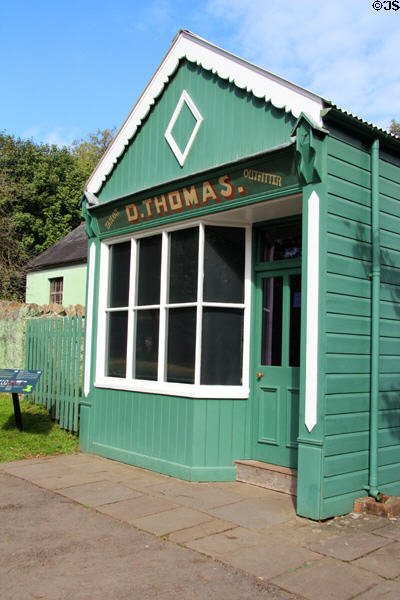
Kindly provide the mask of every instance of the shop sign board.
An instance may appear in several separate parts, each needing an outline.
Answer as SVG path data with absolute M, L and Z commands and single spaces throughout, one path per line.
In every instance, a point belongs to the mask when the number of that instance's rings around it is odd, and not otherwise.
M 163 189 L 158 189 L 149 195 L 132 196 L 103 207 L 99 205 L 92 213 L 96 216 L 100 234 L 111 233 L 129 227 L 156 225 L 158 220 L 162 222 L 179 218 L 191 218 L 214 211 L 219 208 L 223 210 L 256 201 L 265 199 L 265 195 L 272 192 L 286 193 L 299 183 L 293 155 L 293 147 L 272 156 L 265 156 L 254 161 L 234 165 L 207 177 L 190 181 L 184 185 L 167 186 Z

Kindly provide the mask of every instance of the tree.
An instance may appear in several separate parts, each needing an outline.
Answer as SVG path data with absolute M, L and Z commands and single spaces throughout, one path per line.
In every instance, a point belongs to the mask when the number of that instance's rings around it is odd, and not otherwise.
M 87 139 L 75 140 L 72 145 L 72 152 L 76 159 L 82 171 L 86 173 L 86 180 L 89 176 L 115 136 L 115 126 L 112 129 L 98 130 L 94 133 L 88 135 Z
M 391 133 L 395 135 L 400 137 L 400 123 L 392 119 L 391 122 L 389 130 L 390 132 Z
M 81 214 L 79 203 L 85 182 L 112 138 L 114 130 L 98 131 L 94 134 L 89 134 L 88 139 L 74 142 L 72 148 L 43 144 L 36 144 L 30 140 L 19 139 L 0 131 L 0 299 L 24 299 L 24 266 L 28 260 L 45 250 L 64 236 L 81 222 Z

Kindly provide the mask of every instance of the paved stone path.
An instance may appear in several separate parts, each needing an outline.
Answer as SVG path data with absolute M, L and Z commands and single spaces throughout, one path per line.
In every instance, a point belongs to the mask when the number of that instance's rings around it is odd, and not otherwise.
M 62 599 L 133 598 L 190 599 L 301 598 L 307 600 L 367 600 L 379 598 L 398 600 L 400 596 L 400 520 L 352 514 L 322 523 L 316 523 L 296 516 L 292 497 L 239 482 L 213 483 L 190 483 L 88 454 L 77 454 L 0 464 L 0 598 L 4 600 L 34 598 Z

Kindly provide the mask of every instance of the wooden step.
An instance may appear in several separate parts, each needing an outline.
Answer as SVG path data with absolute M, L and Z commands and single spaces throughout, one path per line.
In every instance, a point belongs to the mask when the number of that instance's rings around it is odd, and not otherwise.
M 235 462 L 237 471 L 236 480 L 292 495 L 297 495 L 297 470 L 254 460 L 237 460 Z

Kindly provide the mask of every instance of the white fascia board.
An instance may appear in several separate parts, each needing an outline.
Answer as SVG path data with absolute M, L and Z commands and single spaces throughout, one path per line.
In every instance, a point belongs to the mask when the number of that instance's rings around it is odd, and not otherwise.
M 113 141 L 103 156 L 87 182 L 85 190 L 91 193 L 96 194 L 115 163 L 163 90 L 169 79 L 176 70 L 181 59 L 185 58 L 216 74 L 220 77 L 234 83 L 238 87 L 251 93 L 258 98 L 264 98 L 266 102 L 270 102 L 276 107 L 292 113 L 295 117 L 299 117 L 301 113 L 308 115 L 321 126 L 322 122 L 320 112 L 323 107 L 322 98 L 226 51 L 187 31 L 181 31 L 174 40 L 171 47 L 132 110 Z

